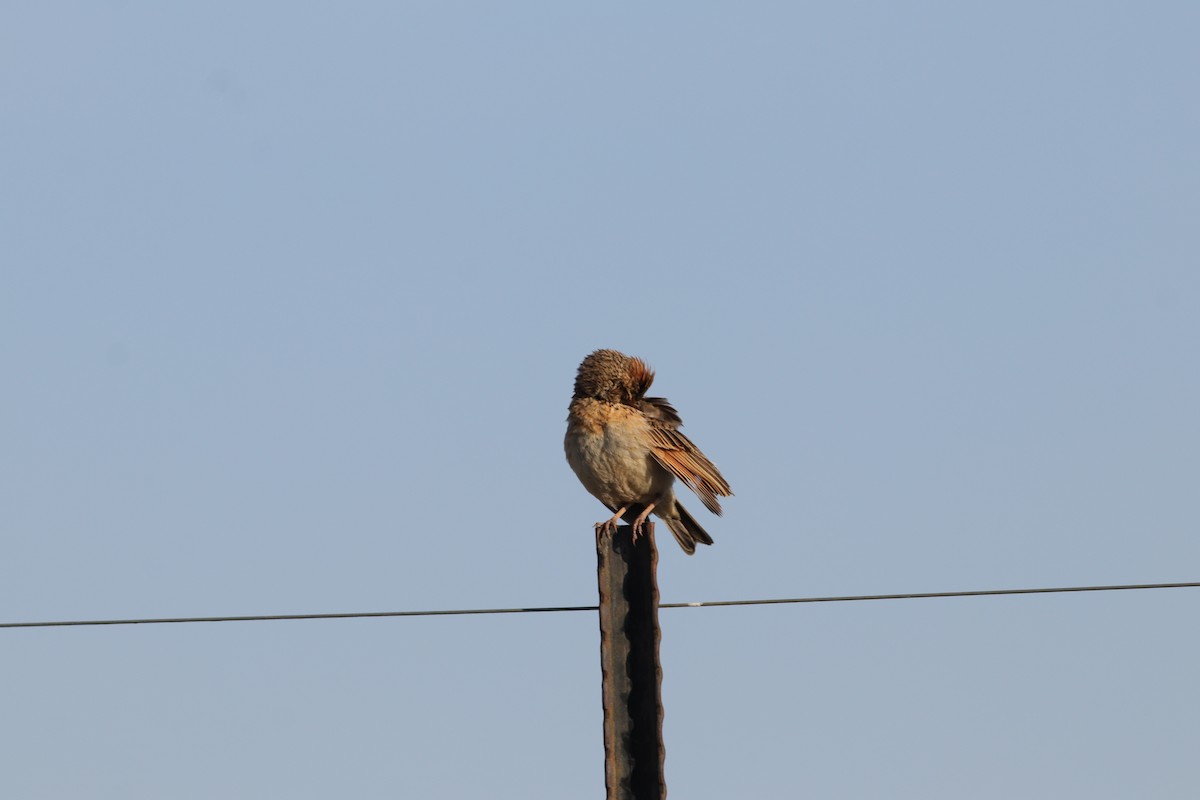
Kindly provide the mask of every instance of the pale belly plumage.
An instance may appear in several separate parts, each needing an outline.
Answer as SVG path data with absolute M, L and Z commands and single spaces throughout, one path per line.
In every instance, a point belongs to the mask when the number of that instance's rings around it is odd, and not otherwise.
M 652 455 L 636 418 L 631 418 L 628 425 L 573 424 L 568 427 L 565 443 L 566 456 L 570 466 L 586 489 L 604 504 L 614 510 L 633 504 L 645 505 L 656 499 L 662 500 L 671 495 L 674 478 Z

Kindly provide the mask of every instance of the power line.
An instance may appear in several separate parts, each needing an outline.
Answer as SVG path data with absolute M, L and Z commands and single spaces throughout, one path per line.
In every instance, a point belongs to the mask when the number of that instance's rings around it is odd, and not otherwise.
M 597 611 L 598 606 L 552 606 L 547 607 L 332 613 L 193 617 L 84 620 L 0 623 L 0 628 L 34 628 L 148 624 L 237 622 L 402 617 L 418 617 Z M 1200 588 L 1200 582 L 1136 584 L 934 592 L 890 594 L 833 596 L 670 603 L 659 604 L 660 609 L 842 602 L 1035 594 L 1066 593 L 1183 588 Z

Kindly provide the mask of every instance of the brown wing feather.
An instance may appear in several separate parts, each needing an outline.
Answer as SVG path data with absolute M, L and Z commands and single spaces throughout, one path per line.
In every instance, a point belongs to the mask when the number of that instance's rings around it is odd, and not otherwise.
M 716 496 L 732 496 L 731 488 L 715 466 L 684 434 L 677 430 L 675 424 L 654 418 L 649 418 L 650 425 L 649 429 L 652 453 L 657 461 L 697 494 L 708 509 L 716 515 L 721 515 L 722 511 Z
M 676 426 L 681 425 L 682 421 L 677 412 L 665 398 L 655 397 L 647 397 L 640 400 L 638 407 L 647 417 Z

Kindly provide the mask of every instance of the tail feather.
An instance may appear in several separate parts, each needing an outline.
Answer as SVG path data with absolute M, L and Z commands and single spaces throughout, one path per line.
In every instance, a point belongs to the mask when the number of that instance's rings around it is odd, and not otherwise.
M 709 535 L 680 503 L 676 503 L 675 507 L 679 517 L 663 519 L 681 547 L 689 555 L 694 554 L 696 542 L 708 545 L 713 544 L 713 540 Z

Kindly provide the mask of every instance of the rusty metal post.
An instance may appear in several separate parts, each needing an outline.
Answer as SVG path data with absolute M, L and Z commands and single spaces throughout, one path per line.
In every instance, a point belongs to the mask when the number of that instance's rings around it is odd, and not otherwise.
M 659 657 L 658 590 L 656 578 L 657 557 L 652 524 L 648 523 L 635 543 L 630 526 L 621 526 L 611 535 L 597 534 L 597 542 L 603 709 L 604 717 L 605 774 L 608 800 L 666 800 L 662 732 L 661 669 Z

